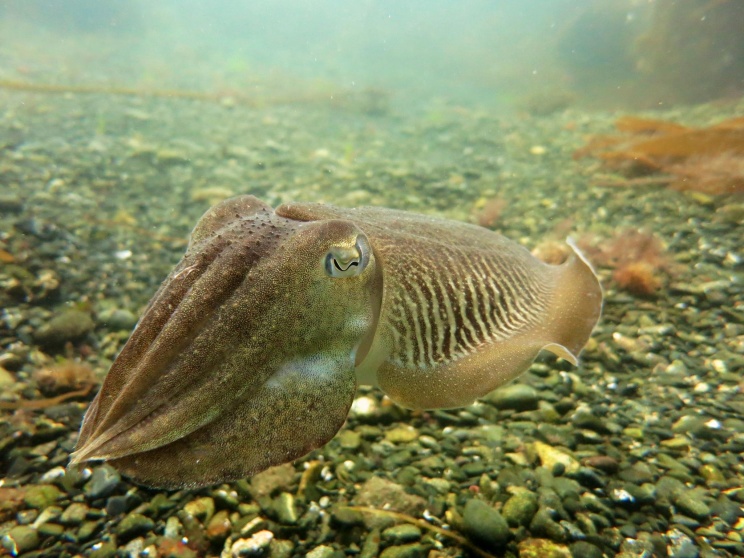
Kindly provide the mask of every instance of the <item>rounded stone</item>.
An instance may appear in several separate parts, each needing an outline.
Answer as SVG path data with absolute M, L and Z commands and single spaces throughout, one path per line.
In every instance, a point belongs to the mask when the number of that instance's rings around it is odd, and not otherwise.
M 424 558 L 425 554 L 425 548 L 419 544 L 406 544 L 408 545 L 392 546 L 385 549 L 379 554 L 380 558 Z
M 62 492 L 54 485 L 35 485 L 27 488 L 24 498 L 24 501 L 28 507 L 38 509 L 44 509 L 51 505 L 55 502 L 62 496 Z
M 125 540 L 141 535 L 145 534 L 152 530 L 155 524 L 151 519 L 141 514 L 135 513 L 131 513 L 123 518 L 116 528 L 116 533 Z
M 2 539 L 2 545 L 12 556 L 17 556 L 23 553 L 31 551 L 39 547 L 41 541 L 38 533 L 36 529 L 32 527 L 23 525 L 11 528 L 8 532 Z
M 385 541 L 395 545 L 409 543 L 419 540 L 422 535 L 421 531 L 417 526 L 410 524 L 401 524 L 385 529 L 382 533 L 382 537 Z
M 485 399 L 490 403 L 499 409 L 506 410 L 511 410 L 524 411 L 537 409 L 539 399 L 538 392 L 532 387 L 528 385 L 517 383 L 500 388 L 490 393 Z
M 526 490 L 520 490 L 506 501 L 501 511 L 503 516 L 511 527 L 525 526 L 529 525 L 538 509 L 538 499 L 535 494 Z
M 710 508 L 702 501 L 700 497 L 688 491 L 682 491 L 673 502 L 680 513 L 698 520 L 705 520 L 710 514 Z
M 214 500 L 210 497 L 201 497 L 185 504 L 184 509 L 187 513 L 199 520 L 202 524 L 206 524 L 214 514 L 215 508 Z
M 463 527 L 466 533 L 477 542 L 491 549 L 497 549 L 507 544 L 511 537 L 511 532 L 505 518 L 494 508 L 482 500 L 471 499 L 466 504 L 463 515 Z
M 80 339 L 94 329 L 95 325 L 91 317 L 88 313 L 77 310 L 67 310 L 57 315 L 40 327 L 34 334 L 34 338 L 39 344 L 49 346 L 55 346 L 62 345 L 69 341 L 75 341 Z
M 90 479 L 84 488 L 84 492 L 89 499 L 95 499 L 109 496 L 116 488 L 121 480 L 120 474 L 114 468 L 107 465 L 103 465 L 95 469 L 92 474 Z

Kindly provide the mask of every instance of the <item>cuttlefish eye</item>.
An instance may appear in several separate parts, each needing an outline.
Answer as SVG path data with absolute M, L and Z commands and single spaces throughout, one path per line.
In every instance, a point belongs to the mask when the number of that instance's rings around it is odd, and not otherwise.
M 362 235 L 358 235 L 353 247 L 340 245 L 331 247 L 325 257 L 324 262 L 325 271 L 329 276 L 339 278 L 351 277 L 359 275 L 363 272 L 369 262 L 370 254 L 370 247 L 367 238 Z

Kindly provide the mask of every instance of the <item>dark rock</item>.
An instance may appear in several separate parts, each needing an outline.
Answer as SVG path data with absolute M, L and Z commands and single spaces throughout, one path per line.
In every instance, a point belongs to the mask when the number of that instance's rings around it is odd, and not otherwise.
M 491 549 L 497 549 L 502 547 L 507 544 L 511 537 L 511 532 L 505 518 L 495 509 L 484 501 L 472 499 L 466 503 L 463 515 L 463 527 L 465 532 L 475 541 Z
M 0 213 L 6 213 L 15 214 L 20 213 L 23 209 L 23 200 L 18 196 L 14 194 L 2 194 L 0 197 Z
M 516 383 L 497 389 L 485 397 L 485 400 L 499 409 L 506 410 L 506 409 L 522 411 L 534 410 L 538 408 L 539 397 L 537 391 L 529 385 Z
M 595 545 L 585 541 L 579 541 L 570 545 L 571 554 L 572 558 L 603 558 L 604 555 L 601 549 L 596 546 Z
M 41 346 L 60 346 L 69 341 L 76 341 L 81 339 L 94 329 L 95 325 L 91 317 L 88 313 L 77 310 L 68 310 L 57 315 L 38 329 L 34 334 L 34 338 Z
M 555 521 L 550 510 L 545 507 L 541 507 L 534 516 L 530 525 L 530 530 L 533 535 L 550 539 L 559 542 L 564 542 L 568 539 L 566 531 L 559 523 Z
M 706 505 L 697 493 L 685 490 L 679 493 L 673 501 L 677 509 L 683 514 L 701 521 L 707 518 L 711 512 L 710 508 Z
M 83 489 L 86 496 L 90 499 L 102 498 L 110 495 L 116 488 L 121 481 L 120 474 L 112 467 L 108 465 L 103 465 L 94 469 L 90 479 Z
M 718 499 L 713 504 L 710 509 L 711 513 L 723 520 L 730 526 L 733 526 L 740 517 L 744 516 L 741 507 L 732 501 L 724 495 L 720 495 Z
M 385 529 L 382 533 L 382 539 L 390 544 L 397 545 L 418 541 L 422 535 L 421 531 L 417 526 L 409 524 L 401 524 Z
M 149 518 L 141 514 L 135 513 L 131 513 L 123 518 L 119 524 L 115 528 L 116 533 L 121 537 L 126 540 L 133 538 L 137 536 L 146 534 L 154 528 L 154 522 Z

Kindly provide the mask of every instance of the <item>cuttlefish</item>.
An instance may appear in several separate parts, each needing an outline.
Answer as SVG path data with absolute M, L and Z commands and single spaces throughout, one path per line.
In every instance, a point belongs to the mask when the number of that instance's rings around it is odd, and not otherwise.
M 192 232 L 185 255 L 153 297 L 86 414 L 71 464 L 103 459 L 139 483 L 159 487 L 194 487 L 239 479 L 302 456 L 330 440 L 343 425 L 359 384 L 377 385 L 395 402 L 410 409 L 452 408 L 467 405 L 525 371 L 543 348 L 575 364 L 599 317 L 603 294 L 593 270 L 576 248 L 562 265 L 544 264 L 519 245 L 485 228 L 435 217 L 376 207 L 350 209 L 311 203 L 286 203 L 274 209 L 250 195 L 226 200 L 207 211 Z

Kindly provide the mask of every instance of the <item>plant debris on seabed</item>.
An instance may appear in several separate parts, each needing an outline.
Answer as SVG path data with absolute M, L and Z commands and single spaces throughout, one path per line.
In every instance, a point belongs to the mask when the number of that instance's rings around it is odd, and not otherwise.
M 575 159 L 591 156 L 598 158 L 606 169 L 619 173 L 625 178 L 602 177 L 594 182 L 601 186 L 621 186 L 666 185 L 675 190 L 700 192 L 711 195 L 744 194 L 744 117 L 733 118 L 705 128 L 689 128 L 673 122 L 625 116 L 617 120 L 616 127 L 623 135 L 613 136 L 599 135 L 590 139 L 587 145 L 574 153 Z

